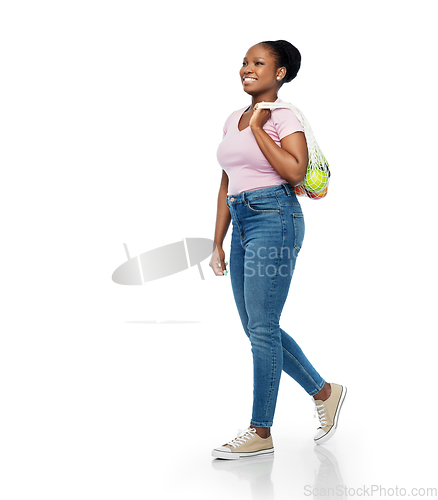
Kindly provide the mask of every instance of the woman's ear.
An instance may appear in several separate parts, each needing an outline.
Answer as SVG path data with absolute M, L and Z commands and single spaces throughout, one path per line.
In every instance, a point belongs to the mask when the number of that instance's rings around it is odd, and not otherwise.
M 285 77 L 286 73 L 286 68 L 284 67 L 282 67 L 277 70 L 277 77 L 276 77 L 278 81 L 282 80 Z

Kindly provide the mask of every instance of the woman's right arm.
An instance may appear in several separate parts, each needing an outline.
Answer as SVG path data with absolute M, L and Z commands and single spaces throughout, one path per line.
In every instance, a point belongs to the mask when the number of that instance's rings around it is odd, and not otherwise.
M 226 203 L 228 188 L 228 177 L 225 171 L 222 169 L 222 176 L 218 195 L 217 208 L 216 224 L 214 238 L 214 250 L 209 264 L 216 275 L 223 275 L 226 269 L 225 258 L 225 253 L 222 247 L 224 239 L 231 221 L 231 215 L 228 207 Z

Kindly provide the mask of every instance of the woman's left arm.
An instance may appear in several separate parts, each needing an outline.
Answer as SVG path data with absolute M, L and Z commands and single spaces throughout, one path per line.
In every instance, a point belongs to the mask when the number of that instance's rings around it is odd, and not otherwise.
M 255 109 L 250 121 L 249 125 L 262 152 L 270 164 L 279 175 L 293 186 L 298 185 L 304 178 L 308 163 L 308 151 L 305 136 L 303 132 L 296 132 L 281 139 L 281 147 L 277 146 L 273 139 L 263 130 L 263 126 L 270 117 L 270 110 L 260 109 Z

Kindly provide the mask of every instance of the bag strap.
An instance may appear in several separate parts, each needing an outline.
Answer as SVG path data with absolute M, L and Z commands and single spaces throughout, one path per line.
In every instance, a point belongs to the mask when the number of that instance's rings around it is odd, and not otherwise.
M 303 127 L 306 140 L 308 146 L 308 150 L 311 151 L 316 147 L 318 147 L 312 130 L 308 121 L 302 112 L 298 108 L 294 106 L 290 103 L 283 102 L 279 103 L 273 102 L 262 102 L 258 104 L 258 109 L 279 109 L 284 108 L 292 110 L 295 115 L 300 122 Z
M 310 124 L 300 109 L 289 103 L 283 102 L 279 103 L 273 102 L 262 102 L 257 104 L 259 109 L 278 109 L 283 108 L 290 109 L 295 115 L 303 127 L 309 154 L 309 165 L 312 159 L 318 163 L 323 170 L 327 172 L 330 177 L 330 172 L 328 164 L 323 153 L 316 140 Z

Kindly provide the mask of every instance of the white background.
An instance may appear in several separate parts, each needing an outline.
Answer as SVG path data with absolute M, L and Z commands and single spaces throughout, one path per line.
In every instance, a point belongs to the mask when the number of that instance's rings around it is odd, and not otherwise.
M 237 74 L 248 47 L 263 40 L 288 39 L 301 50 L 303 64 L 296 80 L 280 89 L 279 97 L 298 106 L 309 120 L 333 172 L 328 197 L 321 201 L 301 200 L 306 222 L 306 236 L 282 318 L 282 327 L 293 336 L 325 379 L 347 385 L 349 391 L 336 436 L 324 448 L 331 453 L 331 479 L 352 489 L 372 484 L 388 488 L 437 487 L 435 470 L 436 364 L 436 200 L 438 185 L 436 145 L 436 21 L 433 1 L 323 1 L 233 2 L 35 1 L 4 2 L 0 10 L 2 221 L 2 293 L 0 373 L 2 499 L 43 498 L 49 499 L 246 498 L 306 498 L 305 487 L 323 479 L 312 438 L 317 426 L 310 397 L 286 375 L 282 377 L 274 427 L 275 461 L 265 464 L 216 466 L 210 450 L 230 439 L 249 424 L 252 400 L 252 362 L 250 348 L 235 308 L 229 277 L 216 277 L 204 260 L 202 280 L 196 267 L 141 287 L 116 285 L 110 276 L 126 259 L 124 242 L 132 256 L 187 237 L 213 238 L 221 169 L 215 157 L 225 120 L 232 111 L 250 103 Z M 223 244 L 228 257 L 231 230 Z

